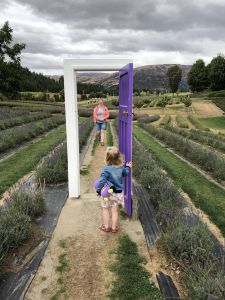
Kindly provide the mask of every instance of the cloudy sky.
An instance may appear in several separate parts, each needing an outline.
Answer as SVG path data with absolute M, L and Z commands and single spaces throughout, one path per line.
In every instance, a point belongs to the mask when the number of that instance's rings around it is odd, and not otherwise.
M 0 0 L 1 5 L 0 16 L 0 26 L 8 20 L 14 31 L 14 41 L 25 42 L 26 46 L 22 56 L 22 64 L 33 70 L 47 74 L 62 74 L 62 63 L 64 58 L 133 58 L 135 66 L 150 64 L 173 63 L 191 64 L 198 58 L 202 58 L 208 63 L 212 57 L 219 53 L 225 53 L 225 19 L 224 15 L 225 9 L 225 0 L 14 0 Z

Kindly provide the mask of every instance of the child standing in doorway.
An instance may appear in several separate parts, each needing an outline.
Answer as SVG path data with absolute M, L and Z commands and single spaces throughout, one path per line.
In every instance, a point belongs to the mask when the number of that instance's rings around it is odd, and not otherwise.
M 102 170 L 100 179 L 98 185 L 96 189 L 98 195 L 100 196 L 101 189 L 107 182 L 114 192 L 110 196 L 108 202 L 101 198 L 101 204 L 103 211 L 103 224 L 99 228 L 102 232 L 107 232 L 118 233 L 118 203 L 123 205 L 124 201 L 123 186 L 123 177 L 128 175 L 132 166 L 132 162 L 123 165 L 123 160 L 122 156 L 117 147 L 113 146 L 114 147 L 108 147 L 106 151 L 105 161 L 106 165 Z M 110 208 L 111 210 L 112 219 L 111 226 L 110 228 Z

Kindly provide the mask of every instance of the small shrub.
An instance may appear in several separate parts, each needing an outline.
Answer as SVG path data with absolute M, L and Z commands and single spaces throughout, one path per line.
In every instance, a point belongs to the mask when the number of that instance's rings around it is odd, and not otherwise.
M 59 183 L 66 182 L 68 178 L 67 165 L 67 151 L 66 144 L 63 145 L 63 146 L 54 151 L 50 157 L 37 169 L 37 172 L 36 177 L 38 181 L 44 182 L 48 184 Z
M 114 106 L 118 107 L 119 105 L 118 99 L 112 99 L 111 104 Z
M 16 192 L 15 192 L 11 195 L 12 203 L 12 204 L 15 209 L 24 213 L 32 218 L 34 218 L 42 214 L 45 210 L 45 202 L 42 191 L 41 190 L 33 191 L 29 191 L 22 189 Z
M 207 299 L 225 299 L 225 277 L 224 266 L 223 264 L 219 266 L 217 262 L 208 261 L 207 267 L 202 268 L 202 266 L 197 264 L 198 265 L 191 266 L 191 269 L 187 269 L 183 278 L 183 279 L 188 290 L 189 299 L 194 299 L 198 300 Z
M 205 226 L 200 223 L 192 226 L 186 222 L 181 222 L 177 224 L 175 223 L 171 228 L 171 229 L 164 234 L 162 242 L 164 247 L 168 254 L 174 257 L 187 266 L 198 263 L 204 266 L 205 262 L 209 259 L 212 254 L 213 247 L 213 243 L 211 238 Z
M 10 250 L 19 246 L 22 241 L 26 240 L 29 235 L 31 231 L 31 220 L 29 216 L 19 210 L 18 210 L 13 207 L 8 207 L 0 216 L 0 257 L 7 254 Z

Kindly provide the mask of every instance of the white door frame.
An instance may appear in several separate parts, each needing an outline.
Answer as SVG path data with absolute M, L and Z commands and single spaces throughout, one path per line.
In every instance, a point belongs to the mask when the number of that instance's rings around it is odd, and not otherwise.
M 68 177 L 69 197 L 79 198 L 80 194 L 80 176 L 79 153 L 79 133 L 77 97 L 77 90 L 76 71 L 118 71 L 124 66 L 134 61 L 128 59 L 64 59 L 64 81 L 65 103 L 66 126 L 67 140 L 68 170 Z

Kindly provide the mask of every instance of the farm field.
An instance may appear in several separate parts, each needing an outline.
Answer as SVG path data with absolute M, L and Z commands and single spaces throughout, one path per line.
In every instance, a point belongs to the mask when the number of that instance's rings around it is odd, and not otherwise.
M 65 117 L 60 111 L 55 112 L 55 105 L 30 103 L 23 103 L 22 107 L 16 103 L 10 101 L 1 106 L 0 107 L 0 113 L 1 117 L 0 126 L 0 166 L 1 170 L 0 181 L 0 195 L 22 177 L 34 169 L 42 157 L 46 155 L 56 146 L 66 138 L 65 125 L 64 127 Z M 39 112 L 32 112 L 36 104 L 39 109 Z M 80 117 L 79 122 L 80 124 L 87 119 Z
M 208 180 L 197 171 L 187 164 L 171 153 L 165 148 L 160 145 L 151 137 L 141 129 L 135 126 L 134 131 L 135 136 L 152 152 L 159 162 L 161 166 L 165 169 L 174 181 L 177 186 L 182 188 L 190 197 L 197 207 L 199 207 L 208 214 L 213 222 L 219 227 L 221 231 L 225 234 L 225 215 L 224 211 L 225 207 L 225 191 L 214 184 Z
M 177 229 L 188 231 L 186 222 L 174 226 L 172 214 L 179 215 L 175 210 L 182 198 L 181 190 L 185 192 L 196 207 L 200 208 L 219 229 L 221 234 L 225 235 L 225 190 L 211 181 L 193 167 L 170 152 L 145 131 L 149 126 L 153 130 L 163 132 L 176 139 L 175 144 L 182 139 L 187 142 L 195 143 L 203 149 L 202 153 L 209 155 L 206 151 L 210 151 L 210 168 L 206 165 L 202 166 L 201 150 L 195 149 L 201 163 L 198 167 L 211 176 L 221 185 L 224 180 L 224 171 L 222 167 L 224 163 L 225 139 L 222 134 L 217 134 L 218 124 L 223 127 L 220 122 L 223 117 L 213 103 L 209 102 L 213 109 L 212 114 L 205 110 L 206 101 L 201 109 L 198 103 L 198 109 L 194 108 L 190 107 L 185 107 L 183 103 L 174 103 L 165 107 L 148 107 L 134 108 L 134 112 L 138 113 L 138 123 L 134 122 L 134 136 L 142 146 L 134 145 L 134 175 L 146 189 L 149 185 L 153 188 L 150 192 L 157 210 L 157 217 L 164 233 L 159 242 L 167 254 L 161 254 L 166 265 L 167 257 L 171 250 L 168 240 L 174 240 L 170 235 L 171 225 L 175 233 Z M 2 170 L 0 178 L 0 195 L 22 177 L 32 171 L 36 171 L 35 175 L 40 184 L 59 184 L 67 181 L 67 161 L 65 140 L 64 109 L 61 105 L 38 103 L 32 105 L 32 101 L 23 101 L 20 105 L 15 101 L 5 108 L 6 104 L 0 107 L 5 113 L 0 122 L 0 135 L 8 137 L 16 136 L 11 144 L 5 142 L 7 146 L 2 146 L 2 153 L 7 156 L 0 159 L 0 169 Z M 93 142 L 92 163 L 88 161 L 81 170 L 83 190 L 90 189 L 90 196 L 84 196 L 93 198 L 92 183 L 98 172 L 103 161 L 100 155 L 104 149 L 99 149 L 97 141 Z M 51 246 L 57 250 L 53 252 L 55 266 L 60 256 L 66 254 L 70 263 L 79 265 L 81 263 L 70 254 L 76 244 L 61 235 L 65 248 L 57 245 L 57 238 Z M 93 127 L 92 119 L 80 117 L 80 148 L 85 144 Z M 58 278 L 56 273 L 56 277 L 42 282 L 43 268 L 41 267 L 38 275 L 32 286 L 28 299 L 32 299 L 32 293 L 41 293 L 40 285 L 44 289 L 47 283 L 51 285 Z M 193 295 L 196 288 L 193 283 L 186 281 L 184 289 L 179 283 L 181 279 L 179 274 L 175 275 L 171 272 L 172 277 L 181 295 Z M 210 238 L 203 225 L 196 225 L 195 230 L 199 236 L 199 243 L 203 243 L 207 240 L 209 245 L 206 251 L 211 252 L 211 243 Z M 73 205 L 69 201 L 66 215 L 60 219 L 62 226 L 70 213 L 75 213 Z M 76 289 L 66 282 L 66 272 L 62 276 L 64 286 L 68 293 L 73 293 Z M 184 265 L 184 269 L 192 275 L 193 269 L 189 268 L 177 253 L 172 254 Z M 154 284 L 148 287 L 156 299 L 160 299 L 159 292 Z M 107 132 L 107 145 L 113 145 L 113 136 L 109 125 Z M 90 108 L 88 104 L 84 103 L 81 115 L 90 116 Z M 128 245 L 133 248 L 132 243 L 124 238 L 119 243 L 120 247 Z M 48 290 L 47 294 L 53 296 L 60 292 L 61 284 L 57 284 L 59 290 L 53 291 Z M 83 254 L 78 255 L 82 261 L 90 253 L 83 250 Z M 74 218 L 74 228 L 78 228 L 76 224 L 80 208 L 76 208 L 76 221 Z M 121 224 L 123 234 L 127 232 L 125 220 Z M 81 276 L 80 272 L 68 271 L 71 276 Z M 195 276 L 197 286 L 199 278 L 197 270 Z M 94 241 L 98 240 L 97 233 L 93 233 Z M 213 274 L 217 281 L 221 283 L 221 278 Z M 104 252 L 104 265 L 107 260 L 107 254 Z M 138 155 L 139 151 L 143 151 L 143 158 Z M 150 121 L 152 125 L 144 124 L 146 120 Z M 157 245 L 151 251 L 159 251 Z M 151 117 L 139 116 L 150 113 Z M 83 245 L 83 239 L 79 238 L 80 245 Z M 142 249 L 137 239 L 138 250 Z M 23 131 L 23 137 L 16 141 Z M 112 106 L 116 113 L 119 108 Z M 151 274 L 151 264 L 147 268 Z M 40 160 L 45 157 L 43 162 L 39 165 Z M 62 234 L 58 231 L 56 238 Z M 164 181 L 157 185 L 158 180 Z M 89 211 L 87 217 L 92 217 Z M 100 245 L 105 245 L 102 239 Z M 114 242 L 111 247 L 117 247 Z M 118 293 L 115 288 L 112 293 Z M 153 260 L 160 258 L 156 255 Z M 46 260 L 50 259 L 47 253 Z M 90 242 L 91 237 L 86 236 Z M 80 296 L 83 290 L 79 290 Z M 195 247 L 199 248 L 196 242 Z

